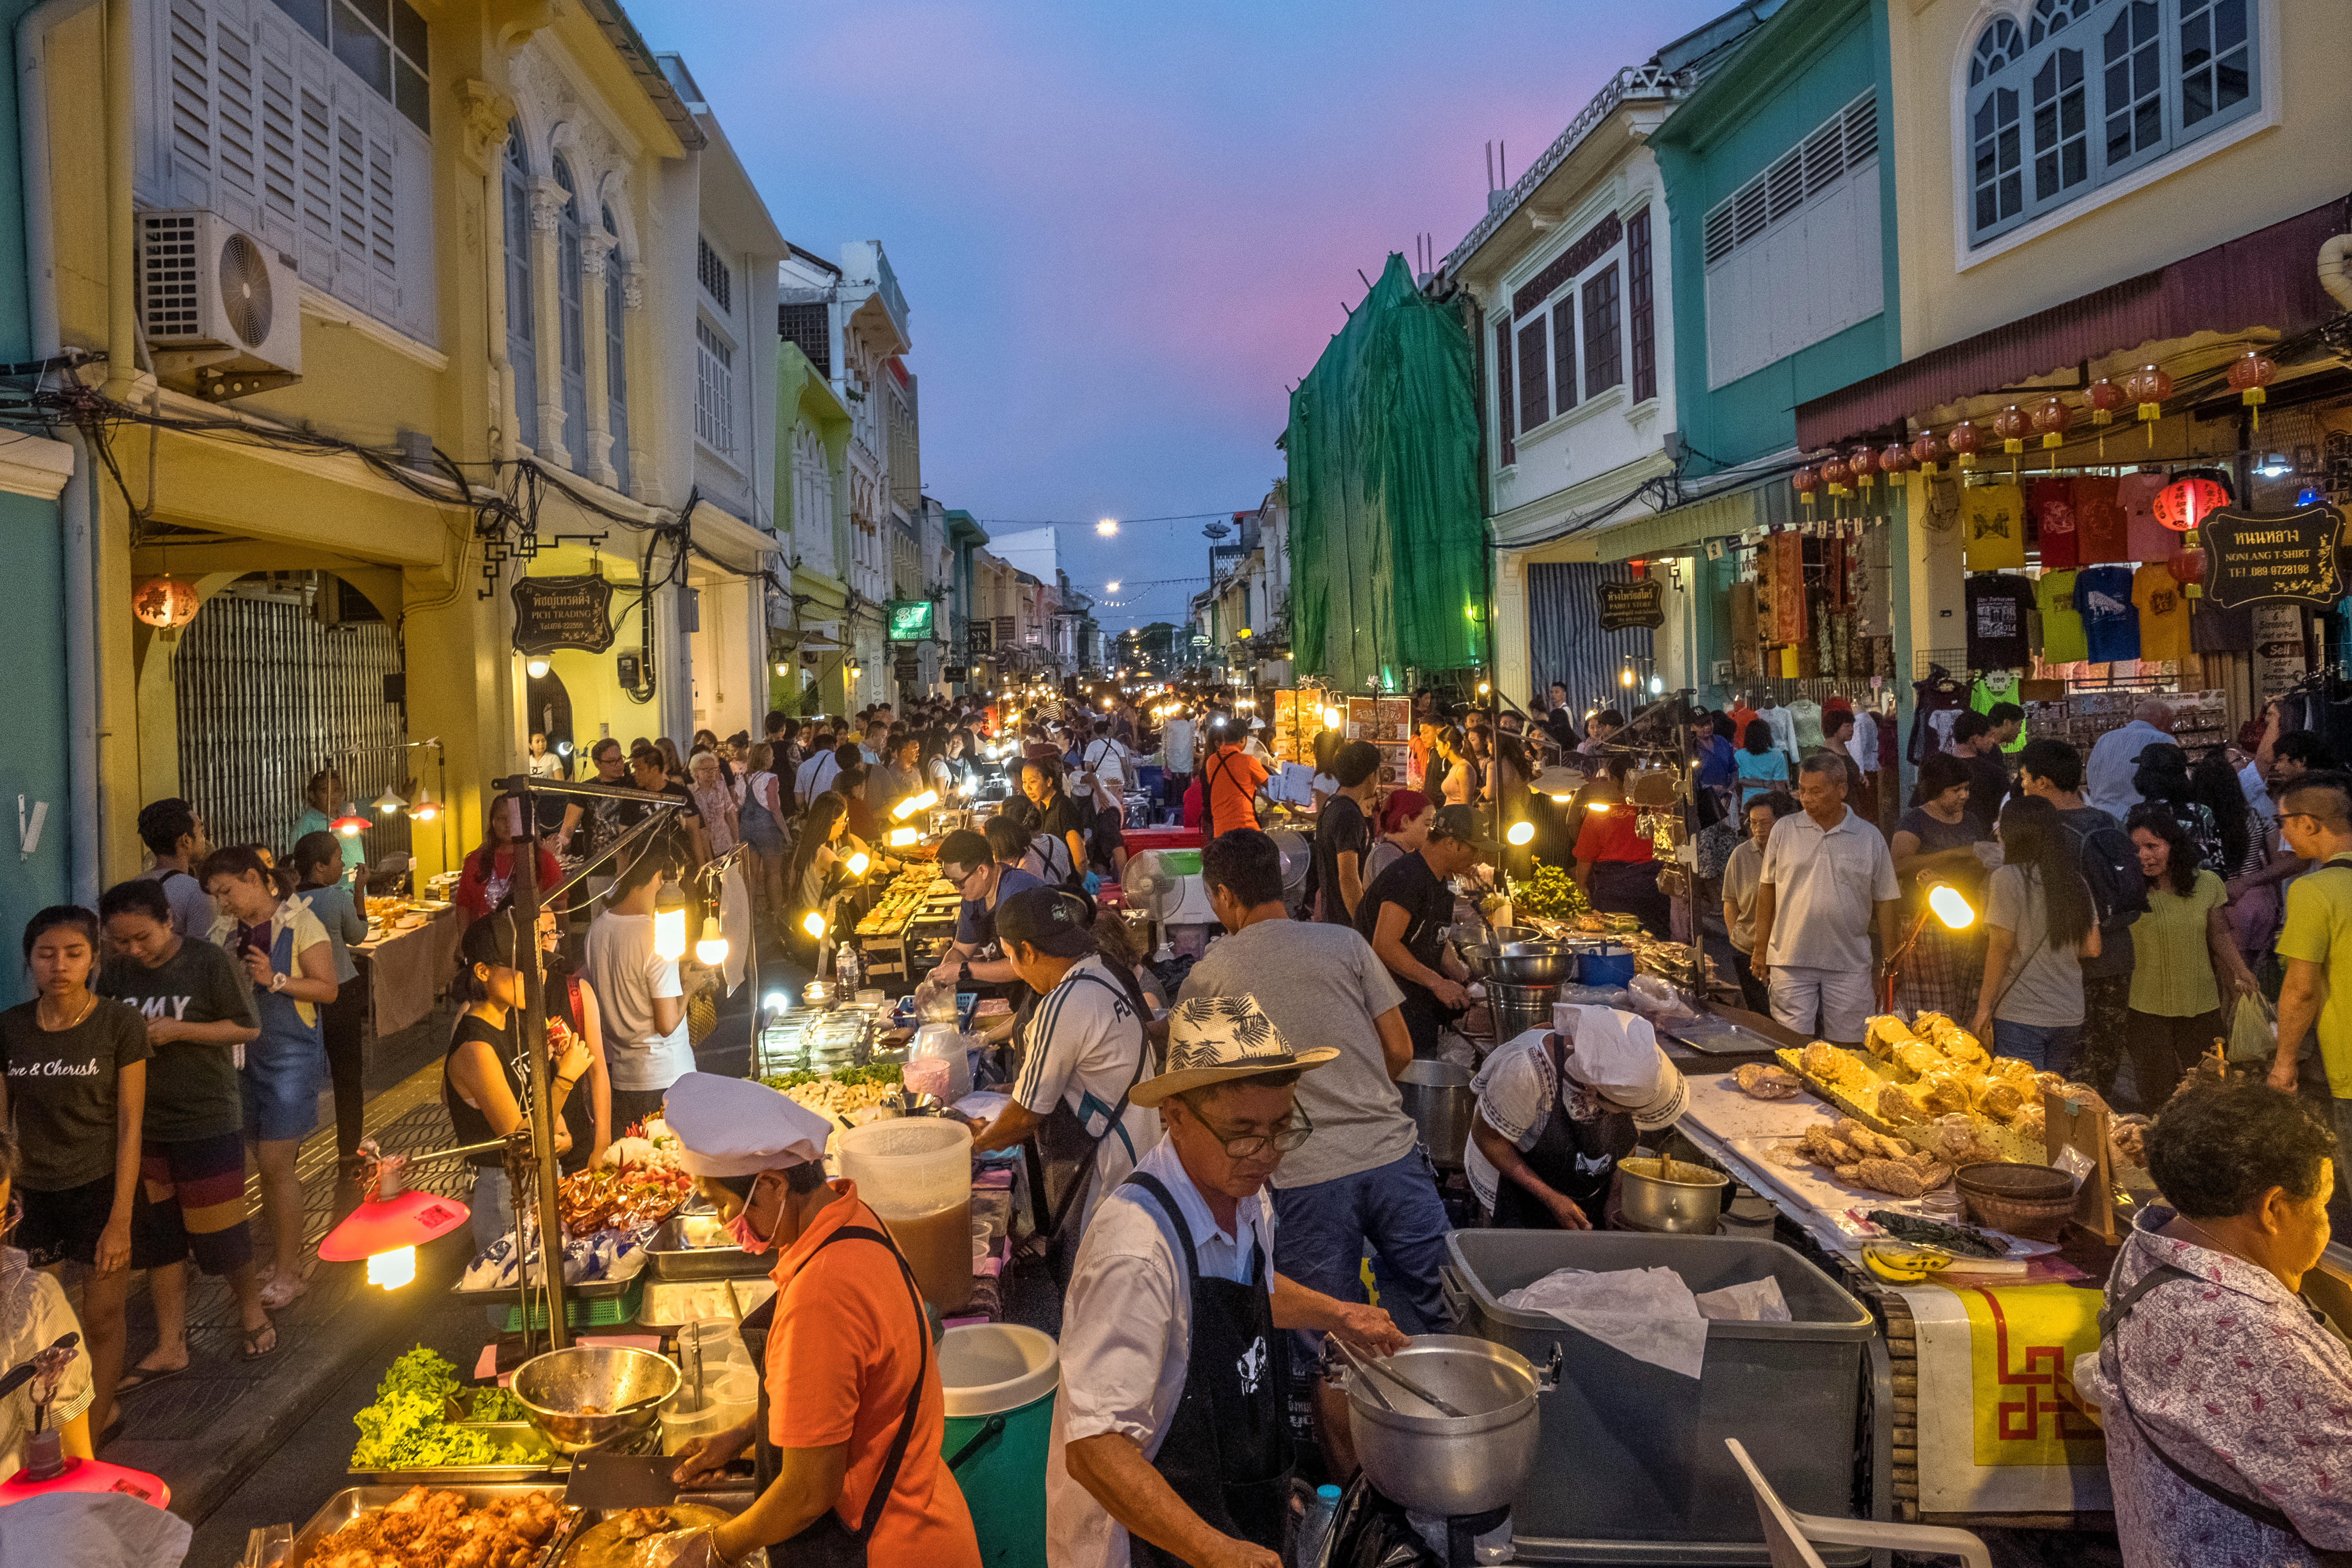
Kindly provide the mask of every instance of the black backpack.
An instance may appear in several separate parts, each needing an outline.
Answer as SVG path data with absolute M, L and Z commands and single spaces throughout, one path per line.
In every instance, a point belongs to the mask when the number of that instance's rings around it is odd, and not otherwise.
M 2098 926 L 2104 934 L 2128 927 L 2138 915 L 2149 911 L 2146 878 L 2140 867 L 2137 850 L 2127 834 L 2111 823 L 2084 832 L 2068 827 L 2076 839 L 2078 867 L 2090 890 Z

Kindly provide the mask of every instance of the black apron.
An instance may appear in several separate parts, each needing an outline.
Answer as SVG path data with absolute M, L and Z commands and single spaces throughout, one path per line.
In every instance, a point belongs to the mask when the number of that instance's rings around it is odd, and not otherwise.
M 1632 1152 L 1639 1138 L 1631 1115 L 1612 1111 L 1591 1122 L 1580 1122 L 1567 1112 L 1567 1081 L 1557 1034 L 1546 1036 L 1545 1047 L 1555 1071 L 1555 1102 L 1535 1145 L 1521 1156 L 1538 1179 L 1578 1204 L 1596 1228 L 1603 1227 L 1603 1213 L 1618 1162 Z M 1496 1227 L 1560 1229 L 1559 1220 L 1535 1195 L 1507 1175 L 1497 1173 L 1494 1224 Z
M 1115 1135 L 1126 1145 L 1130 1166 L 1139 1158 L 1123 1125 L 1124 1113 L 1150 1062 L 1150 1046 L 1139 1016 L 1137 1025 L 1138 1062 L 1135 1073 L 1115 1106 L 1106 1106 L 1090 1095 L 1081 1097 L 1087 1112 L 1107 1112 L 1104 1133 L 1097 1135 L 1087 1131 L 1087 1120 L 1069 1109 L 1066 1099 L 1058 1099 L 1032 1133 L 1024 1152 L 1033 1196 L 1033 1215 L 1038 1234 L 1045 1238 L 1047 1259 L 1059 1284 L 1066 1289 L 1075 1260 L 1076 1235 L 1065 1231 L 1066 1223 L 1092 1184 L 1097 1151 L 1104 1139 Z M 1120 987 L 1096 973 L 1076 974 L 1072 982 L 1089 981 L 1112 993 L 1118 1003 L 1132 1008 L 1132 1001 Z M 1048 1173 L 1064 1166 L 1072 1167 L 1065 1190 L 1048 1205 L 1047 1186 Z M 1042 1043 L 1032 1040 L 1030 1048 L 1045 1048 Z
M 891 1496 L 912 1436 L 928 1373 L 931 1336 L 917 1284 L 902 1255 L 885 1232 L 861 1226 L 843 1226 L 811 1252 L 810 1259 L 834 1243 L 848 1240 L 870 1241 L 887 1247 L 897 1263 L 915 1310 L 922 1358 L 896 1434 L 880 1469 L 860 1525 L 853 1531 L 842 1522 L 836 1509 L 828 1508 L 795 1536 L 777 1545 L 789 1549 L 782 1559 L 799 1568 L 860 1568 L 868 1562 L 868 1542 Z M 754 1469 L 756 1489 L 763 1492 L 780 1473 L 779 1451 L 772 1444 L 765 1352 L 776 1305 L 790 1282 L 786 1280 L 771 1298 L 741 1321 L 740 1335 L 760 1374 L 755 1431 Z
M 1273 1325 L 1264 1249 L 1254 1246 L 1248 1284 L 1200 1276 L 1194 1242 L 1175 1199 L 1161 1182 L 1139 1172 L 1124 1183 L 1147 1194 L 1168 1216 L 1182 1247 L 1190 1295 L 1190 1341 L 1183 1394 L 1152 1464 L 1179 1499 L 1214 1531 L 1282 1553 L 1285 1549 L 1294 1463 L 1287 1425 L 1289 1335 Z M 1180 1559 L 1132 1535 L 1129 1552 L 1134 1568 L 1181 1568 Z

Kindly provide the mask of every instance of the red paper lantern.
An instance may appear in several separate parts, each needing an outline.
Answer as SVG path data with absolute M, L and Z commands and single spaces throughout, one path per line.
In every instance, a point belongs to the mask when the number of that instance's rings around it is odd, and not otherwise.
M 1840 458 L 1833 457 L 1820 467 L 1821 477 L 1832 497 L 1846 494 L 1846 482 L 1851 476 L 1847 464 Z
M 1910 447 L 1911 455 L 1924 476 L 1933 477 L 1937 470 L 1937 466 L 1947 455 L 1947 447 L 1932 430 L 1926 430 L 1914 438 Z
M 2121 385 L 2126 397 L 2137 405 L 2137 418 L 2147 427 L 2147 444 L 2152 448 L 2155 425 L 2162 416 L 2161 403 L 2174 391 L 2172 378 L 2162 369 L 2151 363 L 2123 377 Z
M 2227 496 L 2221 486 L 2212 479 L 2199 478 L 2179 480 L 2163 488 L 2154 500 L 2153 510 L 2158 521 L 2170 529 L 2185 532 L 2195 530 L 2212 512 L 2227 503 Z
M 193 619 L 201 605 L 194 584 L 166 574 L 142 579 L 134 584 L 132 606 L 136 619 L 163 630 L 168 637 L 179 626 Z
M 1800 495 L 1808 516 L 1811 517 L 1815 505 L 1814 492 L 1821 483 L 1820 474 L 1813 467 L 1801 467 L 1791 476 L 1791 486 Z
M 2266 401 L 2266 385 L 2275 377 L 2276 368 L 2273 361 L 2250 349 L 2246 354 L 2231 363 L 2227 377 L 2230 386 L 2240 393 L 2242 404 L 2255 411 L 2252 416 L 2252 427 L 2259 429 L 2259 406 Z
M 2069 406 L 2053 395 L 2036 407 L 2031 415 L 2032 428 L 2042 435 L 2042 444 L 2046 448 L 2059 447 L 2071 426 L 2073 413 Z
M 2177 582 L 2186 586 L 2198 586 L 2203 582 L 2208 565 L 2208 552 L 2203 547 L 2189 547 L 2178 552 L 2169 563 L 2171 572 Z
M 2108 378 L 2103 377 L 2086 388 L 2086 400 L 2092 411 L 2092 424 L 2101 426 L 2111 423 L 2114 413 L 2124 405 L 2126 400 L 2124 391 Z
M 2016 405 L 2012 404 L 1997 414 L 1991 422 L 1995 434 L 2002 439 L 2005 451 L 2013 455 L 2022 451 L 2023 438 L 2030 427 L 2029 416 Z
M 1964 420 L 1955 426 L 1948 438 L 1950 449 L 1957 457 L 1958 466 L 1965 470 L 1972 468 L 1982 439 L 1981 432 L 1970 422 Z
M 1906 479 L 1909 472 L 1919 465 L 1911 449 L 1898 441 L 1887 445 L 1876 457 L 1880 470 L 1899 479 Z

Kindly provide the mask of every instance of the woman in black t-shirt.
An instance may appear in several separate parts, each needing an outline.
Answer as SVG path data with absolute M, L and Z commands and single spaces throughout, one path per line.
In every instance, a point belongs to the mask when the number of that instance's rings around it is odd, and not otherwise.
M 461 939 L 462 964 L 457 984 L 471 1004 L 459 1016 L 444 1064 L 443 1098 L 458 1145 L 505 1138 L 523 1124 L 528 1089 L 510 1026 L 522 1003 L 523 982 L 519 964 L 528 953 L 519 912 L 508 908 L 470 924 Z M 476 1179 L 469 1199 L 472 1232 L 478 1253 L 513 1229 L 513 1199 L 501 1150 L 470 1155 Z M 560 1113 L 555 1131 L 558 1157 L 572 1147 L 572 1135 L 561 1114 L 575 1084 L 591 1069 L 593 1058 L 586 1040 L 566 1028 L 561 1056 L 551 1056 L 553 1100 Z
M 592 1167 L 600 1162 L 612 1139 L 610 1084 L 601 1032 L 601 1004 L 588 978 L 563 955 L 553 911 L 543 910 L 539 922 L 544 970 L 543 1000 L 545 1015 L 551 1025 L 559 1023 L 586 1043 L 593 1059 L 579 1089 L 562 1103 L 562 1115 L 571 1137 L 571 1149 L 560 1156 L 560 1167 L 567 1173 Z M 556 1036 L 550 1037 L 551 1060 L 561 1054 Z

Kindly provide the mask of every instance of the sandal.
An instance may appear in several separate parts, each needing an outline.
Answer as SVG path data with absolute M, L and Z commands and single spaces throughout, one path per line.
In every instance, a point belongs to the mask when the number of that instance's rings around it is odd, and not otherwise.
M 135 1365 L 125 1372 L 118 1381 L 115 1391 L 118 1399 L 142 1389 L 183 1374 L 191 1369 L 192 1363 L 171 1368 L 152 1368 Z
M 267 1321 L 261 1326 L 243 1331 L 241 1335 L 242 1345 L 241 1359 L 249 1362 L 264 1360 L 275 1354 L 280 1349 L 274 1323 Z M 266 1350 L 258 1347 L 257 1342 L 267 1334 L 271 1342 Z

